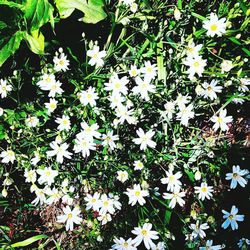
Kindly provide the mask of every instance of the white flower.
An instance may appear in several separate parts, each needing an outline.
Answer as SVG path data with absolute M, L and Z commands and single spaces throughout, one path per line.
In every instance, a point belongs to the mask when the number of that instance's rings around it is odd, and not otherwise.
M 216 35 L 218 36 L 222 36 L 226 31 L 226 18 L 224 18 L 218 19 L 218 16 L 214 13 L 210 13 L 210 19 L 208 20 L 203 21 L 203 29 L 204 27 L 207 31 L 207 35 L 213 37 Z
M 158 242 L 158 244 L 154 246 L 151 247 L 152 250 L 165 250 L 166 248 L 166 246 L 164 242 Z
M 87 106 L 89 103 L 91 107 L 97 106 L 96 105 L 96 100 L 98 99 L 98 95 L 95 91 L 95 88 L 94 87 L 90 87 L 85 91 L 81 91 L 79 94 L 80 102 L 85 106 Z
M 53 74 L 46 74 L 46 73 L 42 75 L 42 81 L 41 79 L 38 83 L 37 81 L 37 84 L 42 90 L 50 90 L 51 86 L 56 82 L 55 75 Z
M 222 249 L 222 246 L 221 245 L 217 245 L 213 246 L 213 241 L 211 240 L 207 240 L 206 242 L 206 246 L 202 247 L 199 247 L 199 250 L 218 250 Z
M 248 170 L 244 169 L 240 169 L 240 166 L 238 165 L 232 167 L 232 173 L 227 173 L 226 176 L 226 180 L 231 180 L 230 188 L 233 189 L 235 189 L 236 188 L 238 184 L 243 187 L 245 187 L 247 183 L 246 179 L 243 176 L 247 174 L 248 174 Z
M 183 95 L 179 93 L 175 101 L 175 102 L 178 106 L 179 107 L 180 107 L 189 103 L 191 98 L 191 97 L 187 95 L 183 96 Z
M 56 128 L 60 131 L 64 131 L 63 130 L 69 131 L 71 127 L 71 124 L 69 116 L 67 116 L 63 115 L 62 118 L 58 118 L 54 121 L 60 125 Z
M 108 99 L 110 102 L 110 107 L 113 109 L 122 105 L 122 103 L 126 101 L 126 98 L 125 97 L 118 93 L 114 94 L 113 92 L 112 95 L 109 96 Z
M 8 84 L 7 85 L 7 81 L 2 79 L 0 79 L 0 92 L 1 98 L 4 98 L 8 95 L 6 94 L 12 90 L 12 86 Z
M 237 207 L 233 205 L 230 213 L 224 210 L 222 210 L 223 214 L 223 219 L 226 219 L 224 223 L 222 224 L 222 228 L 226 229 L 230 224 L 233 231 L 238 229 L 238 225 L 237 221 L 244 221 L 244 215 L 238 215 L 238 209 Z
M 189 73 L 189 78 L 192 79 L 196 73 L 197 74 L 201 77 L 203 72 L 204 72 L 204 69 L 207 64 L 207 60 L 203 60 L 201 56 L 196 55 L 195 57 L 188 56 L 184 62 L 185 65 L 189 67 L 187 71 L 188 75 Z
M 37 169 L 37 174 L 41 175 L 40 176 L 38 180 L 38 183 L 41 184 L 47 183 L 50 187 L 53 182 L 54 182 L 54 178 L 58 175 L 58 171 L 56 170 L 54 170 L 50 167 L 46 167 L 43 169 Z
M 119 74 L 114 73 L 109 80 L 109 82 L 104 84 L 107 87 L 103 88 L 108 91 L 112 91 L 114 93 L 112 94 L 117 94 L 121 93 L 125 95 L 127 94 L 127 85 L 129 81 L 127 77 L 128 76 L 125 76 L 120 79 L 118 75 Z
M 48 90 L 50 91 L 48 96 L 51 97 L 55 97 L 57 93 L 58 94 L 62 94 L 64 92 L 61 87 L 62 83 L 58 81 L 54 81 L 50 86 L 49 84 L 49 88 Z
M 0 117 L 3 115 L 4 111 L 4 109 L 0 107 Z
M 116 149 L 116 146 L 115 141 L 119 140 L 119 139 L 118 135 L 113 135 L 113 131 L 108 131 L 108 133 L 107 134 L 103 134 L 102 137 L 103 142 L 102 143 L 103 146 L 109 146 L 112 151 L 115 147 Z
M 245 238 L 241 238 L 238 243 L 237 245 L 238 245 L 241 250 L 242 246 L 245 246 L 243 245 L 248 246 L 250 245 L 250 240 Z
M 93 125 L 89 125 L 85 122 L 83 122 L 82 121 L 81 126 L 83 130 L 75 136 L 79 139 L 86 139 L 90 141 L 93 141 L 94 138 L 100 138 L 101 136 L 101 132 L 100 134 L 97 130 L 99 129 L 99 125 L 96 123 L 91 124 Z
M 114 243 L 115 243 L 112 247 L 112 249 L 117 250 L 137 250 L 137 248 L 133 246 L 132 241 L 132 239 L 130 238 L 127 240 L 123 239 L 125 238 L 120 237 L 119 239 L 117 238 L 114 239 Z
M 215 123 L 213 126 L 213 128 L 216 132 L 220 127 L 222 131 L 227 131 L 229 128 L 227 124 L 228 123 L 232 122 L 233 121 L 232 116 L 226 116 L 227 114 L 227 110 L 225 109 L 221 109 L 219 115 L 214 115 L 211 119 L 211 121 Z
M 130 124 L 134 124 L 135 120 L 134 116 L 133 118 L 134 110 L 132 109 L 130 109 L 130 111 L 128 106 L 125 106 L 121 104 L 118 106 L 117 107 L 115 111 L 115 115 L 119 118 L 119 123 L 122 124 L 126 121 Z
M 175 186 L 175 189 L 174 187 L 173 193 L 163 193 L 163 198 L 166 199 L 171 200 L 169 204 L 170 209 L 171 208 L 174 208 L 176 205 L 177 202 L 181 207 L 185 204 L 185 201 L 181 198 L 185 197 L 185 192 L 180 192 L 180 186 Z
M 77 153 L 81 152 L 83 157 L 86 157 L 90 155 L 90 150 L 96 150 L 96 146 L 94 142 L 93 143 L 93 138 L 92 140 L 88 138 L 85 139 L 81 137 L 80 138 L 76 138 L 75 143 L 76 143 L 73 150 L 74 150 L 75 153 Z
M 250 79 L 245 78 L 241 78 L 240 80 L 240 84 L 238 88 L 239 91 L 245 92 L 249 91 L 248 85 L 250 85 Z
M 29 117 L 25 120 L 25 124 L 26 123 L 28 127 L 36 127 L 38 125 L 39 121 L 39 119 L 37 117 L 33 116 Z
M 138 4 L 134 2 L 130 5 L 130 8 L 131 12 L 135 13 L 138 9 Z
M 204 89 L 203 93 L 202 93 L 205 98 L 211 98 L 209 99 L 213 100 L 217 98 L 217 94 L 215 93 L 221 93 L 223 88 L 221 86 L 217 86 L 218 82 L 215 80 L 213 80 L 209 83 L 206 82 L 202 84 L 202 86 Z
M 47 156 L 51 157 L 56 155 L 56 161 L 60 163 L 63 163 L 63 159 L 64 157 L 70 159 L 71 159 L 71 157 L 72 153 L 68 152 L 67 150 L 69 146 L 67 143 L 63 143 L 59 145 L 54 141 L 55 142 L 50 143 L 50 147 L 54 150 L 47 151 Z
M 209 200 L 212 196 L 213 188 L 212 186 L 208 186 L 207 183 L 202 182 L 200 187 L 194 187 L 195 191 L 195 193 L 199 194 L 198 197 L 199 199 L 204 200 L 205 200 L 206 197 Z
M 137 238 L 133 239 L 132 243 L 136 246 L 140 245 L 143 240 L 144 246 L 145 244 L 146 249 L 149 249 L 155 247 L 155 245 L 152 240 L 156 240 L 159 238 L 158 233 L 159 232 L 151 230 L 152 228 L 152 224 L 150 223 L 146 223 L 141 227 L 135 227 L 133 231 L 132 229 L 132 233 L 137 236 L 135 237 Z
M 164 106 L 165 110 L 161 113 L 164 115 L 168 115 L 167 116 L 170 121 L 173 117 L 174 112 L 175 114 L 175 102 L 171 101 L 168 101 Z
M 117 172 L 117 178 L 120 182 L 124 183 L 127 179 L 128 181 L 128 173 L 125 169 L 124 171 L 120 170 L 118 171 Z
M 95 45 L 94 44 L 93 48 L 87 51 L 87 56 L 91 58 L 88 63 L 92 66 L 97 65 L 95 66 L 100 67 L 104 65 L 104 61 L 103 59 L 106 55 L 107 54 L 105 50 L 101 51 L 100 50 L 99 46 Z
M 222 73 L 227 72 L 228 72 L 234 67 L 232 61 L 228 60 L 223 60 L 221 64 L 221 71 Z
M 194 40 L 190 40 L 186 49 L 186 53 L 188 57 L 195 57 L 199 55 L 199 51 L 201 50 L 202 46 L 202 44 L 195 45 L 193 41 Z
M 156 143 L 152 140 L 150 139 L 154 136 L 155 132 L 153 130 L 149 130 L 149 131 L 145 133 L 142 128 L 139 128 L 136 132 L 139 137 L 140 138 L 137 138 L 133 139 L 133 142 L 138 145 L 140 144 L 140 148 L 141 150 L 145 150 L 148 147 L 154 148 L 156 147 Z
M 25 169 L 24 177 L 26 178 L 25 181 L 26 182 L 31 183 L 29 182 L 34 183 L 35 183 L 35 182 L 37 178 L 36 171 L 31 169 L 29 170 Z
M 179 119 L 180 120 L 182 125 L 187 126 L 188 126 L 189 119 L 194 118 L 194 114 L 195 114 L 193 110 L 193 104 L 189 104 L 188 106 L 183 105 L 179 106 L 180 111 L 177 114 L 177 119 Z
M 50 98 L 48 103 L 45 103 L 45 107 L 48 109 L 48 113 L 50 113 L 54 112 L 54 111 L 57 107 L 57 105 L 58 101 L 53 98 Z
M 141 98 L 146 101 L 149 101 L 150 99 L 148 94 L 150 93 L 154 93 L 156 88 L 155 85 L 151 84 L 150 85 L 151 79 L 145 76 L 143 80 L 139 77 L 136 77 L 135 79 L 137 86 L 135 86 L 132 90 L 134 94 L 140 94 Z
M 100 200 L 100 193 L 96 192 L 95 191 L 94 195 L 86 194 L 86 197 L 83 199 L 87 202 L 86 206 L 86 210 L 94 209 L 92 210 L 97 211 L 98 211 L 101 205 Z
M 133 189 L 127 188 L 127 192 L 124 193 L 127 194 L 129 198 L 129 205 L 130 203 L 133 207 L 137 202 L 141 205 L 142 205 L 146 203 L 146 200 L 143 198 L 149 195 L 149 192 L 146 190 L 142 190 L 139 184 L 134 184 Z
M 75 207 L 72 211 L 69 206 L 66 206 L 66 208 L 63 208 L 64 215 L 61 215 L 57 217 L 57 222 L 61 223 L 65 223 L 66 221 L 66 231 L 70 230 L 71 231 L 72 231 L 74 227 L 74 223 L 80 225 L 82 220 L 82 218 L 78 216 L 81 212 L 79 208 L 77 207 Z
M 181 172 L 176 172 L 178 173 L 173 174 L 173 171 L 171 170 L 165 172 L 167 177 L 161 179 L 161 183 L 164 184 L 168 184 L 167 189 L 167 191 L 169 191 L 173 192 L 175 187 L 179 187 L 183 184 L 178 180 L 181 178 L 182 174 Z
M 64 72 L 68 70 L 69 68 L 68 69 L 69 64 L 69 60 L 67 60 L 67 56 L 64 54 L 62 49 L 61 48 L 59 49 L 60 55 L 57 51 L 56 54 L 53 59 L 54 65 L 54 69 L 56 72 L 60 71 L 64 71 Z
M 107 213 L 114 214 L 115 210 L 114 207 L 114 203 L 113 199 L 110 199 L 106 194 L 102 194 L 101 196 L 100 203 L 100 207 L 99 214 L 102 215 Z
M 135 0 L 122 0 L 123 4 L 127 5 L 131 5 Z
M 135 77 L 139 75 L 140 74 L 140 70 L 138 69 L 136 65 L 131 65 L 129 72 L 129 74 L 131 77 Z
M 8 151 L 3 151 L 0 155 L 1 158 L 3 158 L 2 161 L 2 163 L 7 163 L 11 162 L 13 164 L 16 158 L 15 155 L 14 151 L 10 150 L 6 150 Z
M 141 161 L 137 160 L 139 161 L 134 161 L 133 167 L 134 165 L 134 170 L 142 170 L 144 167 L 144 165 Z
M 196 223 L 197 224 L 192 224 L 190 225 L 190 229 L 192 229 L 193 230 L 191 235 L 193 238 L 197 238 L 198 236 L 203 239 L 206 235 L 207 234 L 203 231 L 209 228 L 208 224 L 207 223 L 201 224 L 200 225 L 198 220 Z
M 45 191 L 44 189 L 40 189 L 36 187 L 35 191 L 36 197 L 31 203 L 35 205 L 35 206 L 39 204 L 39 202 L 41 206 L 42 205 L 46 202 Z
M 151 62 L 149 61 L 147 61 L 143 64 L 145 65 L 142 69 L 141 67 L 141 72 L 145 74 L 144 78 L 147 78 L 152 79 L 156 77 L 157 73 L 157 65 L 155 64 L 151 64 Z
M 49 204 L 50 205 L 59 201 L 63 195 L 63 193 L 56 188 L 53 188 L 52 191 L 49 187 L 47 190 L 46 188 L 46 194 L 50 197 L 46 200 L 46 204 Z
M 35 152 L 34 155 L 34 156 L 31 160 L 31 164 L 34 166 L 41 160 L 39 152 Z
M 108 213 L 104 213 L 106 214 L 99 214 L 101 215 L 96 218 L 100 221 L 101 221 L 101 225 L 104 225 L 111 221 L 112 219 L 111 215 Z

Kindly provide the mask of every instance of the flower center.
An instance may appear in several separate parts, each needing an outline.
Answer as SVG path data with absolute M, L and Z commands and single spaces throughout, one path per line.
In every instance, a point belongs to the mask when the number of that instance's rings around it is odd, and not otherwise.
M 201 190 L 201 191 L 205 193 L 206 191 L 207 193 L 207 188 L 206 187 L 202 187 Z
M 217 24 L 213 24 L 212 26 L 211 24 L 211 29 L 212 31 L 216 31 L 218 27 Z
M 72 219 L 73 216 L 72 213 L 69 213 L 68 215 L 68 219 Z
M 200 65 L 198 61 L 197 61 L 195 62 L 194 63 L 194 67 L 199 67 L 199 65 Z
M 147 235 L 147 232 L 144 228 L 141 232 L 142 235 L 145 236 Z
M 139 197 L 141 193 L 140 191 L 136 191 L 135 194 L 136 197 Z

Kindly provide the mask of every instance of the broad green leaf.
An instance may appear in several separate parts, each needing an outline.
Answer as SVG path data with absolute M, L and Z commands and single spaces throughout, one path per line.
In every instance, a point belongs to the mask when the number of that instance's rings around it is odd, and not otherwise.
M 43 54 L 44 52 L 44 37 L 42 33 L 37 30 L 35 30 L 31 32 L 31 35 L 27 33 L 25 34 L 25 38 L 28 43 L 30 50 L 36 54 Z
M 16 50 L 18 49 L 23 38 L 23 32 L 19 31 L 17 31 L 10 39 L 0 50 L 0 66 L 4 65 L 3 64 L 9 57 L 10 56 L 15 53 Z
M 163 43 L 162 41 L 157 44 L 157 59 L 158 75 L 158 80 L 163 80 L 165 84 L 166 82 L 166 69 L 164 65 L 163 50 Z
M 48 0 L 35 0 L 37 1 L 31 0 L 27 0 L 25 7 L 25 18 L 27 19 L 30 31 L 31 30 L 36 30 L 42 26 L 50 20 L 52 20 L 51 19 L 53 15 L 53 6 L 50 4 Z
M 84 13 L 84 17 L 82 19 L 83 22 L 88 23 L 92 23 L 94 24 L 106 18 L 106 14 L 103 9 L 103 0 L 70 0 L 72 1 L 66 0 L 55 0 L 56 5 L 60 14 L 61 18 L 66 18 L 70 16 L 76 8 Z
M 17 8 L 23 11 L 25 10 L 25 7 L 22 5 L 12 1 L 2 0 L 0 0 L 0 5 L 4 5 L 8 6 L 12 8 L 15 7 L 13 8 Z
M 46 235 L 36 235 L 38 236 L 34 236 L 23 241 L 12 244 L 11 246 L 6 248 L 6 249 L 10 249 L 11 247 L 13 248 L 24 247 L 29 245 L 41 239 L 44 239 L 49 237 Z

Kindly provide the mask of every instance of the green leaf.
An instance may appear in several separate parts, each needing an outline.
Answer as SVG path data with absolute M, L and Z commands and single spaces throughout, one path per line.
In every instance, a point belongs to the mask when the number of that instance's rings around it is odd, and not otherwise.
M 8 6 L 12 8 L 17 8 L 23 11 L 25 10 L 25 7 L 22 5 L 12 1 L 0 0 L 0 5 L 4 5 Z
M 164 65 L 163 50 L 163 43 L 161 40 L 157 45 L 157 59 L 158 75 L 158 80 L 163 80 L 165 84 L 166 82 L 166 69 Z
M 23 241 L 12 244 L 11 246 L 6 248 L 6 249 L 10 249 L 12 246 L 12 248 L 23 247 L 27 246 L 41 239 L 44 239 L 49 237 L 46 235 L 36 235 L 38 236 L 34 236 Z
M 250 51 L 247 49 L 246 48 L 242 48 L 243 51 L 249 56 L 250 56 Z
M 18 30 L 2 48 L 1 47 L 0 54 L 0 68 L 6 60 L 13 54 L 14 54 L 17 49 L 18 49 L 23 38 L 23 32 L 19 31 Z
M 229 39 L 229 40 L 238 45 L 242 45 L 241 44 L 238 39 L 234 38 L 236 37 L 231 37 L 227 39 Z
M 5 22 L 1 21 L 0 22 L 0 30 L 6 28 L 7 26 L 7 24 Z
M 36 54 L 44 54 L 44 37 L 42 33 L 37 30 L 31 32 L 32 35 L 30 35 L 27 33 L 25 33 L 25 38 L 28 43 L 30 50 Z
M 206 17 L 202 16 L 201 15 L 194 12 L 192 12 L 191 15 L 203 21 L 206 21 L 208 19 Z
M 165 211 L 164 223 L 167 225 L 169 224 L 171 217 L 172 212 L 168 210 Z
M 35 0 L 37 1 L 31 0 L 27 0 L 25 7 L 25 18 L 27 19 L 29 28 L 31 30 L 36 30 L 42 26 L 50 20 L 53 16 L 53 6 L 47 1 L 49 0 Z
M 66 18 L 70 16 L 76 8 L 84 13 L 84 17 L 82 19 L 83 22 L 88 23 L 92 23 L 94 24 L 106 18 L 106 14 L 103 9 L 103 0 L 70 0 L 72 1 L 66 0 L 55 0 L 56 5 L 60 14 L 61 18 Z

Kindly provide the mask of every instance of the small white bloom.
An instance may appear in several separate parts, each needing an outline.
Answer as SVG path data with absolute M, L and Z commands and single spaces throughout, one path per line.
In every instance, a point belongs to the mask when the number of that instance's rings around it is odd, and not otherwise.
M 93 138 L 92 140 L 88 138 L 85 138 L 87 139 L 80 137 L 82 138 L 76 138 L 75 142 L 76 144 L 74 145 L 74 149 L 73 149 L 75 153 L 77 153 L 81 152 L 83 157 L 88 157 L 90 154 L 90 150 L 91 150 L 95 151 L 96 149 L 96 145 L 93 141 Z
M 41 184 L 47 183 L 50 187 L 53 182 L 54 184 L 54 179 L 57 175 L 58 177 L 58 171 L 56 170 L 54 170 L 50 167 L 46 167 L 43 169 L 37 169 L 37 174 L 41 175 L 40 176 L 38 180 L 38 183 Z
M 48 109 L 48 113 L 50 113 L 54 112 L 54 111 L 57 107 L 57 105 L 58 101 L 53 98 L 50 98 L 48 103 L 45 103 L 45 107 Z
M 136 246 L 140 245 L 143 240 L 144 246 L 145 244 L 146 249 L 149 249 L 155 247 L 155 242 L 154 244 L 152 240 L 156 240 L 159 238 L 158 233 L 159 232 L 151 230 L 152 228 L 152 224 L 150 223 L 146 223 L 141 227 L 135 227 L 132 231 L 133 234 L 137 236 L 135 237 L 137 238 L 133 239 L 132 243 Z
M 217 94 L 215 93 L 221 93 L 223 88 L 221 86 L 217 86 L 218 82 L 215 80 L 213 80 L 209 83 L 206 82 L 202 84 L 203 89 L 204 87 L 204 92 L 202 93 L 205 98 L 210 98 L 211 100 L 215 100 L 217 98 Z
M 87 202 L 86 206 L 86 210 L 94 209 L 92 210 L 97 211 L 98 211 L 101 205 L 100 198 L 100 193 L 96 192 L 92 195 L 88 194 L 85 195 L 87 196 L 83 199 Z
M 120 170 L 118 171 L 117 172 L 117 178 L 120 182 L 124 183 L 127 179 L 128 181 L 128 173 L 125 169 L 124 171 Z
M 11 162 L 13 164 L 16 159 L 14 151 L 10 150 L 5 150 L 7 151 L 3 151 L 0 155 L 1 158 L 3 158 L 2 161 L 2 163 L 7 163 Z
M 106 55 L 107 54 L 106 51 L 100 51 L 100 47 L 96 45 L 94 45 L 93 48 L 87 51 L 87 56 L 91 58 L 88 63 L 92 66 L 97 65 L 95 66 L 100 67 L 104 65 L 104 61 L 103 59 Z
M 245 92 L 249 91 L 248 85 L 250 85 L 250 79 L 245 78 L 241 78 L 240 80 L 240 84 L 238 88 L 239 91 Z
M 185 203 L 185 201 L 181 198 L 185 197 L 185 192 L 180 192 L 180 186 L 175 186 L 174 191 L 173 189 L 173 193 L 163 193 L 163 198 L 166 199 L 171 200 L 169 204 L 170 209 L 175 207 L 177 203 L 182 207 Z
M 127 240 L 123 239 L 125 238 L 120 237 L 119 239 L 117 238 L 114 239 L 114 243 L 115 243 L 112 247 L 112 249 L 117 250 L 137 250 L 137 249 L 132 243 L 132 239 L 130 238 Z
M 141 161 L 137 160 L 138 161 L 134 161 L 133 167 L 134 165 L 134 170 L 142 170 L 144 167 L 144 165 Z
M 206 235 L 206 234 L 204 230 L 208 229 L 209 227 L 207 223 L 202 224 L 201 225 L 199 221 L 197 221 L 196 224 L 192 224 L 190 225 L 190 229 L 192 229 L 193 230 L 191 235 L 193 238 L 197 238 L 199 236 L 202 240 Z
M 126 86 L 129 82 L 129 81 L 126 75 L 120 79 L 118 75 L 119 74 L 114 73 L 109 80 L 109 82 L 107 83 L 105 83 L 105 87 L 104 89 L 108 91 L 112 91 L 114 93 L 112 94 L 117 94 L 121 93 L 122 94 L 127 95 L 127 86 Z
M 56 128 L 60 131 L 64 131 L 63 130 L 69 131 L 71 128 L 71 124 L 69 116 L 66 116 L 64 115 L 60 118 L 58 118 L 54 121 L 60 125 Z
M 37 175 L 35 170 L 31 169 L 29 170 L 25 169 L 24 177 L 26 178 L 25 181 L 26 182 L 31 183 L 29 182 L 34 183 L 35 183 L 37 178 Z
M 227 114 L 227 110 L 225 109 L 221 109 L 219 115 L 214 115 L 211 119 L 212 122 L 216 124 L 213 125 L 213 128 L 216 132 L 220 127 L 222 131 L 227 131 L 229 128 L 227 124 L 233 121 L 232 116 L 226 116 Z
M 68 152 L 67 150 L 69 146 L 67 143 L 58 144 L 54 141 L 55 142 L 50 143 L 50 147 L 54 150 L 47 151 L 47 156 L 52 157 L 52 156 L 56 156 L 56 161 L 60 163 L 63 163 L 63 159 L 64 157 L 70 159 L 71 159 L 71 157 L 72 153 Z
M 184 62 L 185 65 L 189 67 L 187 71 L 188 75 L 189 73 L 189 78 L 192 79 L 196 73 L 199 77 L 201 77 L 203 72 L 204 72 L 204 69 L 207 64 L 207 60 L 201 58 L 203 57 L 197 55 L 194 57 L 188 56 Z
M 167 187 L 167 191 L 169 191 L 173 192 L 176 186 L 177 187 L 181 187 L 182 184 L 179 179 L 182 177 L 182 173 L 180 172 L 176 172 L 178 173 L 173 174 L 173 170 L 169 169 L 171 170 L 165 172 L 167 177 L 162 178 L 161 181 L 162 184 L 166 184 L 168 185 Z
M 53 59 L 54 65 L 54 69 L 56 72 L 63 71 L 65 72 L 66 71 L 70 68 L 68 68 L 69 64 L 69 60 L 68 60 L 66 55 L 64 54 L 62 50 L 60 50 L 60 55 L 57 51 L 56 54 Z
M 66 231 L 70 230 L 71 232 L 74 228 L 74 223 L 78 225 L 80 225 L 82 221 L 82 218 L 80 217 L 79 216 L 81 212 L 79 208 L 77 207 L 75 207 L 72 211 L 69 206 L 66 206 L 66 208 L 63 208 L 63 210 L 64 214 L 57 217 L 57 222 L 61 223 L 65 223 L 66 221 Z
M 207 31 L 207 35 L 213 37 L 216 35 L 218 36 L 222 36 L 226 31 L 226 18 L 223 18 L 219 19 L 217 15 L 214 13 L 210 13 L 210 19 L 208 20 L 203 21 L 203 29 L 204 27 Z
M 189 119 L 194 118 L 194 114 L 195 114 L 193 110 L 193 104 L 189 104 L 188 106 L 183 105 L 179 106 L 180 111 L 177 114 L 177 119 L 179 119 L 182 125 L 187 126 L 188 126 L 189 120 Z
M 148 147 L 154 148 L 156 147 L 156 143 L 152 140 L 150 139 L 154 136 L 155 132 L 153 130 L 149 130 L 149 131 L 145 133 L 142 128 L 139 128 L 136 132 L 139 137 L 139 138 L 132 139 L 135 144 L 140 145 L 140 149 L 143 150 L 144 150 Z
M 8 84 L 6 80 L 0 79 L 0 92 L 1 98 L 4 98 L 8 95 L 6 94 L 12 90 L 12 86 L 9 84 Z
M 221 71 L 222 73 L 227 72 L 229 72 L 234 66 L 232 62 L 233 61 L 227 60 L 223 60 L 221 64 Z
M 230 213 L 224 210 L 222 210 L 223 215 L 223 219 L 226 219 L 224 223 L 222 224 L 222 228 L 227 229 L 230 224 L 233 231 L 238 229 L 238 225 L 237 221 L 244 221 L 244 215 L 239 215 L 238 213 L 238 209 L 237 207 L 233 205 L 231 209 Z
M 25 123 L 26 123 L 28 127 L 36 127 L 39 123 L 39 119 L 38 118 L 34 116 L 32 116 L 28 117 L 25 121 Z
M 85 91 L 81 91 L 79 94 L 80 102 L 85 106 L 89 105 L 88 104 L 92 107 L 96 106 L 96 101 L 98 98 L 98 96 L 96 92 L 95 93 L 95 89 L 94 87 L 90 87 Z
M 207 240 L 206 242 L 206 246 L 202 247 L 199 247 L 199 250 L 219 250 L 224 248 L 220 245 L 217 245 L 213 246 L 213 241 L 211 240 Z
M 136 65 L 131 65 L 129 72 L 129 74 L 131 77 L 135 77 L 139 75 L 140 74 L 140 70 L 138 69 Z
M 119 140 L 119 139 L 118 135 L 113 135 L 113 131 L 108 131 L 108 133 L 107 134 L 103 134 L 102 137 L 103 142 L 102 143 L 103 146 L 109 146 L 111 150 L 115 149 L 116 147 L 115 141 Z
M 129 198 L 129 204 L 131 204 L 133 206 L 138 202 L 141 206 L 146 203 L 146 200 L 143 198 L 149 195 L 149 192 L 146 190 L 142 190 L 139 184 L 134 184 L 133 189 L 127 188 L 127 192 L 124 193 L 127 194 Z
M 151 62 L 150 61 L 146 61 L 144 64 L 144 67 L 141 68 L 141 72 L 145 74 L 145 77 L 143 78 L 147 78 L 152 79 L 156 77 L 157 73 L 157 65 L 155 64 L 151 64 Z
M 205 200 L 206 197 L 208 200 L 212 197 L 213 189 L 213 187 L 212 186 L 208 186 L 207 183 L 203 183 L 205 182 L 201 183 L 201 185 L 199 188 L 198 186 L 194 187 L 195 191 L 195 193 L 199 194 L 198 195 L 198 198 L 202 200 Z

